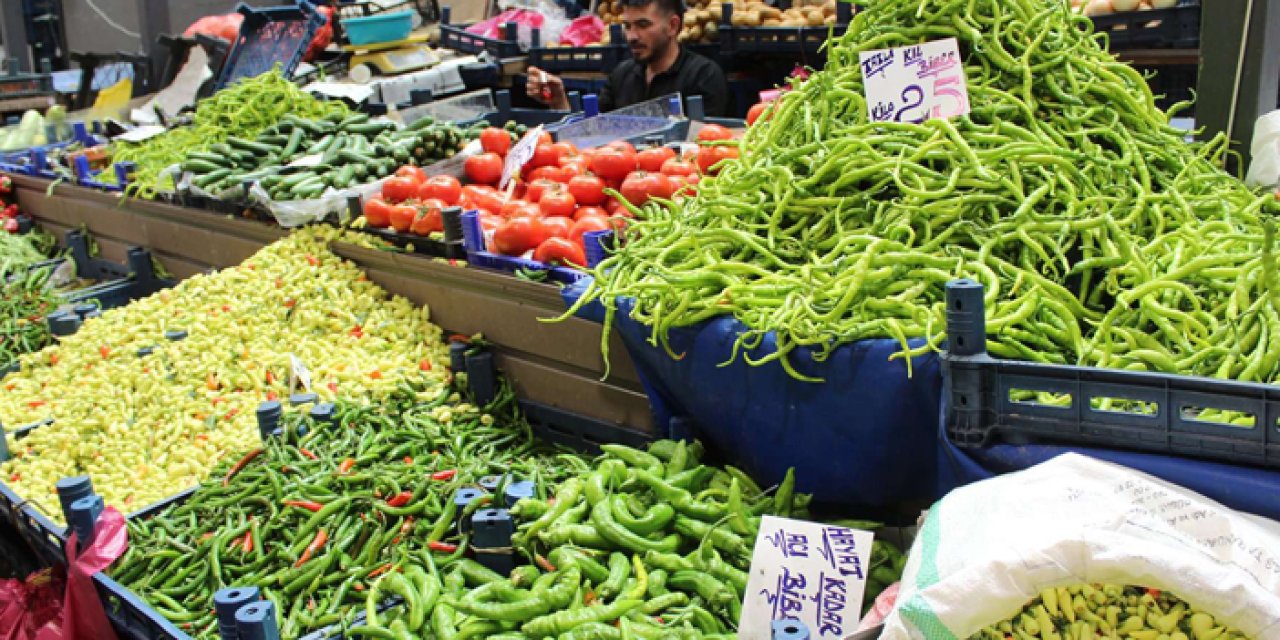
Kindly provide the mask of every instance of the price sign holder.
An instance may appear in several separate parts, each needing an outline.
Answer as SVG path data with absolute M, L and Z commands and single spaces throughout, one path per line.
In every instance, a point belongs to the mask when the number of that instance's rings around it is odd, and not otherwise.
M 969 114 L 970 108 L 962 57 L 955 37 L 913 45 L 861 52 L 859 56 L 864 79 L 864 90 L 871 121 L 918 122 L 933 118 L 943 119 Z
M 532 159 L 543 129 L 542 124 L 528 131 L 525 135 L 509 152 L 505 160 L 499 185 L 499 189 L 506 188 L 513 177 L 519 174 L 520 170 Z

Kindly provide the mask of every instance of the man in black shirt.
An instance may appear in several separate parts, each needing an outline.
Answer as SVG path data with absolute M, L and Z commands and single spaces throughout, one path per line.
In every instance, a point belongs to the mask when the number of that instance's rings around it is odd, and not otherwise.
M 725 117 L 728 113 L 728 91 L 726 78 L 716 63 L 688 50 L 676 41 L 682 26 L 684 0 L 622 0 L 624 30 L 633 58 L 623 62 L 610 72 L 606 85 L 599 96 L 600 111 L 608 111 L 676 92 L 683 96 L 702 95 L 706 116 Z M 535 67 L 529 67 L 526 89 L 530 97 L 555 109 L 568 110 L 569 106 L 562 80 Z

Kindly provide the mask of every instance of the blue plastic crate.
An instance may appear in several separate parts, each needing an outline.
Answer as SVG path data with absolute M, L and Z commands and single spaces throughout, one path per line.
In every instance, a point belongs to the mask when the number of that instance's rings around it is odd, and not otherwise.
M 254 77 L 270 71 L 275 65 L 280 64 L 285 77 L 290 77 L 319 29 L 326 23 L 326 18 L 305 1 L 297 5 L 256 9 L 242 2 L 235 10 L 244 16 L 239 35 L 228 54 L 221 70 L 216 88 L 220 89 L 240 79 Z
M 473 210 L 463 213 L 463 232 L 468 264 L 475 266 L 514 274 L 519 271 L 546 272 L 548 280 L 567 285 L 588 276 L 584 271 L 562 266 L 552 266 L 533 260 L 497 254 L 486 250 L 484 237 L 477 212 Z
M 499 59 L 519 57 L 523 55 L 518 43 L 515 24 L 505 24 L 504 39 L 489 38 L 465 31 L 471 24 L 454 25 L 450 23 L 451 7 L 445 5 L 441 10 L 442 16 L 439 24 L 440 36 L 440 46 L 467 53 L 476 54 L 487 52 L 494 57 Z
M 622 62 L 630 58 L 630 53 L 625 43 L 622 25 L 610 25 L 610 45 L 604 45 L 577 47 L 568 46 L 556 47 L 545 47 L 536 44 L 528 50 L 529 66 L 535 66 L 543 70 L 556 73 L 569 72 L 588 72 L 607 73 Z M 534 30 L 534 43 L 540 39 L 539 30 Z
M 27 149 L 0 154 L 0 171 L 3 171 L 52 179 L 59 177 L 48 156 L 75 144 L 80 144 L 87 147 L 103 144 L 105 139 L 92 132 L 89 124 L 75 121 L 72 125 L 72 135 L 67 139 Z
M 368 16 L 342 19 L 341 25 L 350 43 L 354 45 L 363 45 L 397 41 L 407 39 L 412 29 L 413 12 L 409 11 L 381 13 Z

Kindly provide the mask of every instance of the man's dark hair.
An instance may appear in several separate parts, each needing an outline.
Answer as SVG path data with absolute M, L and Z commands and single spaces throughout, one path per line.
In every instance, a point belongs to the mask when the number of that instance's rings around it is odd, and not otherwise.
M 656 3 L 663 12 L 679 16 L 683 19 L 686 8 L 684 0 L 621 0 L 622 6 L 631 7 L 645 7 L 652 3 Z

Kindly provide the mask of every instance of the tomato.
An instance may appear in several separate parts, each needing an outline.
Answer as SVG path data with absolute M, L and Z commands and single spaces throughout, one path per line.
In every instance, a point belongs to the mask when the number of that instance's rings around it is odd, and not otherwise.
M 395 204 L 401 202 L 417 197 L 418 185 L 412 178 L 404 177 L 393 177 L 388 179 L 383 183 L 382 190 L 382 196 L 386 200 Z
M 566 183 L 569 177 L 565 169 L 558 166 L 542 166 L 534 169 L 530 171 L 527 178 L 529 182 L 539 179 L 547 179 L 559 183 Z
M 652 173 L 641 171 L 637 171 L 628 176 L 621 186 L 620 192 L 623 198 L 636 207 L 643 206 L 651 197 L 670 198 L 673 187 L 668 177 L 660 173 Z
M 698 169 L 694 163 L 674 157 L 664 162 L 660 168 L 660 172 L 669 176 L 688 176 L 697 173 Z
M 546 231 L 538 218 L 522 216 L 505 221 L 495 230 L 493 238 L 494 247 L 499 253 L 518 256 L 540 245 L 546 238 Z
M 478 210 L 477 217 L 481 225 L 482 231 L 488 232 L 496 230 L 504 221 L 502 217 L 494 214 L 486 210 Z
M 736 147 L 724 146 L 711 146 L 702 148 L 698 155 L 697 162 L 698 166 L 704 174 L 709 173 L 717 173 L 718 169 L 715 170 L 711 169 L 723 160 L 740 157 Z
M 590 232 L 605 231 L 613 229 L 613 226 L 608 217 L 601 215 L 592 214 L 583 216 L 574 222 L 569 233 L 569 239 L 579 244 L 583 244 L 585 234 Z
M 666 161 L 676 158 L 675 151 L 667 147 L 652 147 L 641 151 L 637 155 L 637 162 L 639 170 L 650 172 L 660 172 L 662 167 Z
M 568 190 L 578 204 L 585 205 L 601 205 L 605 199 L 604 189 L 605 185 L 604 181 L 594 176 L 575 176 L 568 181 Z
M 697 195 L 697 175 L 693 176 L 668 176 L 672 186 L 672 197 L 693 197 Z
M 478 209 L 483 209 L 493 212 L 498 212 L 502 207 L 505 202 L 504 194 L 488 187 L 484 187 L 482 191 L 478 189 L 472 192 L 471 197 L 470 207 Z
M 632 215 L 628 209 L 623 205 L 621 201 L 614 197 L 610 197 L 606 200 L 605 207 L 606 213 L 610 216 L 622 216 L 631 217 Z
M 442 209 L 448 205 L 442 199 L 425 199 L 419 206 L 419 215 L 412 225 L 411 232 L 417 235 L 426 236 L 434 232 L 443 232 L 443 226 Z
M 368 225 L 377 228 L 387 228 L 390 224 L 391 206 L 386 201 L 379 197 L 373 197 L 363 205 L 363 213 Z
M 727 140 L 732 139 L 732 134 L 730 130 L 720 125 L 712 124 L 707 124 L 700 129 L 696 137 L 697 141 L 701 142 L 723 140 Z
M 417 207 L 406 204 L 390 205 L 390 225 L 397 233 L 406 233 L 410 231 L 413 224 L 417 217 L 418 211 Z
M 420 185 L 427 180 L 427 175 L 424 170 L 419 167 L 411 165 L 404 165 L 397 169 L 394 176 L 412 179 L 416 184 Z
M 539 202 L 543 195 L 549 192 L 560 191 L 564 189 L 564 185 L 544 178 L 540 178 L 527 184 L 523 200 L 533 203 Z
M 636 161 L 634 153 L 630 155 L 616 148 L 606 147 L 597 151 L 591 162 L 590 168 L 593 173 L 606 180 L 615 179 L 620 180 L 636 169 Z
M 531 166 L 535 168 L 551 166 L 558 166 L 562 150 L 553 144 L 538 144 L 532 157 L 526 166 Z
M 477 208 L 477 198 L 483 198 L 483 194 L 492 192 L 494 188 L 483 185 L 467 185 L 462 187 L 460 205 L 466 208 Z
M 557 163 L 562 159 L 566 157 L 572 157 L 578 155 L 578 148 L 573 143 L 565 141 L 566 142 L 557 142 L 552 145 L 553 149 L 556 151 Z
M 773 104 L 770 102 L 761 102 L 752 106 L 749 110 L 746 117 L 746 122 L 748 126 L 753 125 L 766 111 Z
M 523 200 L 512 199 L 505 202 L 498 210 L 500 215 L 504 218 L 511 218 L 524 216 L 541 217 L 541 211 L 536 204 L 530 203 Z
M 462 193 L 462 186 L 456 178 L 448 175 L 441 175 L 431 177 L 419 187 L 417 194 L 420 199 L 438 199 L 449 205 L 456 205 L 461 201 Z
M 505 156 L 508 152 L 511 146 L 511 136 L 506 130 L 495 127 L 488 127 L 482 131 L 479 138 L 484 152 L 494 153 L 500 156 Z
M 549 237 L 569 238 L 574 222 L 570 219 L 566 217 L 548 217 L 541 220 L 543 227 Z
M 539 134 L 538 141 L 539 144 L 553 144 L 553 139 L 550 132 L 544 130 Z
M 581 267 L 586 267 L 585 252 L 581 246 L 565 238 L 550 238 L 539 245 L 534 254 L 534 260 L 549 264 L 571 264 Z
M 503 159 L 496 153 L 487 152 L 468 157 L 464 164 L 464 171 L 468 180 L 475 183 L 494 185 L 501 179 L 503 164 Z
M 612 148 L 634 155 L 636 151 L 635 147 L 629 142 L 622 140 L 616 140 L 605 145 L 607 148 Z
M 538 202 L 539 207 L 545 216 L 555 216 L 569 218 L 572 216 L 576 208 L 576 203 L 573 195 L 567 191 L 561 190 L 555 190 L 544 192 Z
M 579 220 L 585 217 L 592 216 L 596 216 L 607 217 L 607 212 L 602 208 L 598 206 L 583 206 L 577 208 L 574 213 L 574 219 Z
M 566 163 L 561 163 L 560 168 L 562 180 L 565 184 L 574 177 L 584 175 L 588 173 L 588 166 L 585 160 L 578 159 L 574 161 Z

